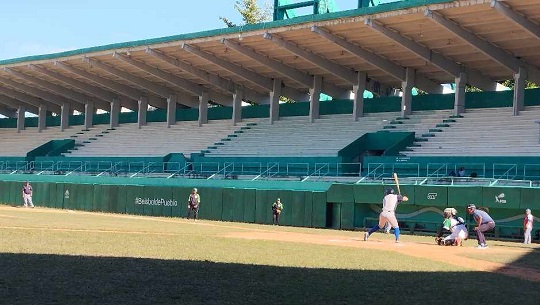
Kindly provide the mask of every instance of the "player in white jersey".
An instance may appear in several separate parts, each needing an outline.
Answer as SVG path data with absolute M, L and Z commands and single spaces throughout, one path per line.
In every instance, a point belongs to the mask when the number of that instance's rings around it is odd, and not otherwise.
M 534 216 L 531 214 L 531 210 L 530 209 L 526 209 L 526 213 L 523 224 L 524 224 L 524 244 L 530 244 L 531 242 L 531 234 L 533 227 Z
M 24 206 L 25 208 L 29 206 L 32 208 L 34 208 L 33 201 L 32 202 L 33 191 L 32 187 L 29 182 L 25 182 L 22 189 L 22 195 Z
M 437 243 L 440 245 L 449 245 L 462 246 L 462 241 L 468 238 L 468 231 L 463 218 L 457 216 L 457 210 L 454 208 L 446 208 L 443 213 L 444 220 L 443 223 L 443 229 L 451 232 L 452 233 L 444 238 L 440 237 L 436 238 Z
M 384 227 L 387 222 L 390 223 L 391 227 L 394 229 L 395 241 L 399 243 L 400 232 L 398 222 L 395 215 L 395 211 L 398 204 L 403 201 L 407 201 L 409 197 L 394 194 L 394 189 L 388 189 L 385 191 L 385 195 L 383 199 L 383 207 L 381 212 L 379 216 L 379 223 L 370 229 L 370 231 L 365 233 L 364 240 L 367 241 L 370 235 L 375 232 Z

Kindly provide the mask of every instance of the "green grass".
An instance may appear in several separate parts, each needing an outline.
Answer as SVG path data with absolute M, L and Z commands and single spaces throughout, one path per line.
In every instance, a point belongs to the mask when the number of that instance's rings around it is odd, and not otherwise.
M 536 304 L 536 283 L 526 281 L 497 274 L 467 270 L 430 260 L 407 256 L 391 251 L 363 249 L 350 247 L 291 242 L 227 238 L 225 234 L 253 231 L 289 232 L 359 238 L 360 232 L 350 232 L 202 221 L 196 223 L 178 219 L 142 217 L 117 217 L 112 215 L 57 211 L 42 209 L 30 210 L 0 207 L 1 240 L 0 245 L 0 304 L 279 304 L 426 304 L 444 301 L 447 297 L 445 291 L 452 291 L 451 296 L 470 303 L 523 304 Z M 432 237 L 406 236 L 409 241 L 432 242 Z M 508 261 L 522 259 L 526 265 L 531 261 L 521 257 L 511 257 Z

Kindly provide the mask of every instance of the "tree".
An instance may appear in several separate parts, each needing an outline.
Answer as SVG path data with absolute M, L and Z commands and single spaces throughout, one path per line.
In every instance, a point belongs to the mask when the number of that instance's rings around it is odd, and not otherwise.
M 513 79 L 510 79 L 503 81 L 501 84 L 513 90 L 515 86 L 515 83 Z M 526 80 L 525 83 L 525 88 L 527 89 L 536 88 L 540 87 L 538 85 L 532 82 Z
M 476 87 L 469 84 L 466 84 L 465 91 L 466 92 L 482 92 L 482 90 Z
M 243 24 L 254 24 L 272 20 L 272 9 L 268 4 L 263 7 L 259 6 L 256 0 L 237 0 L 234 6 L 237 11 L 242 15 Z M 219 19 L 225 23 L 227 27 L 234 27 L 238 25 L 230 21 L 228 18 L 220 16 Z

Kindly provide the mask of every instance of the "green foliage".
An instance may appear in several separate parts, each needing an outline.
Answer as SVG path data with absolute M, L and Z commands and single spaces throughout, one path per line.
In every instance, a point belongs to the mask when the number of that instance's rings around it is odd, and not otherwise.
M 482 90 L 474 86 L 467 84 L 466 83 L 465 92 L 482 92 Z
M 513 79 L 510 79 L 503 81 L 501 84 L 513 90 L 515 86 L 515 83 Z M 526 89 L 539 88 L 539 86 L 535 83 L 534 83 L 527 80 L 525 82 L 525 87 Z
M 237 11 L 241 14 L 243 22 L 244 23 L 240 25 L 247 24 L 255 24 L 272 20 L 271 8 L 267 5 L 265 7 L 261 7 L 257 2 L 257 0 L 237 0 L 234 6 Z M 227 27 L 234 27 L 239 26 L 228 19 L 228 18 L 220 16 L 219 19 L 225 23 Z

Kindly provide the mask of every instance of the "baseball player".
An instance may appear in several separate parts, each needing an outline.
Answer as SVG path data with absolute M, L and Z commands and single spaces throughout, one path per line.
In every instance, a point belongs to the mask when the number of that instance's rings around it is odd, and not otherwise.
M 371 228 L 370 231 L 364 234 L 364 241 L 368 240 L 370 235 L 378 230 L 384 226 L 386 222 L 389 222 L 391 226 L 394 230 L 395 240 L 396 243 L 399 243 L 400 230 L 399 229 L 398 222 L 395 215 L 395 211 L 398 204 L 403 201 L 408 201 L 408 197 L 398 194 L 394 194 L 394 189 L 388 189 L 385 191 L 385 195 L 383 199 L 383 206 L 382 211 L 379 216 L 379 224 Z
M 198 192 L 197 188 L 193 188 L 192 192 L 189 196 L 188 201 L 188 208 L 187 219 L 190 219 L 191 215 L 193 211 L 195 222 L 198 218 L 198 213 L 200 201 L 200 195 L 196 192 Z
M 462 241 L 468 238 L 468 231 L 465 222 L 462 218 L 457 216 L 457 210 L 454 208 L 446 208 L 443 213 L 444 220 L 443 223 L 443 229 L 451 232 L 452 233 L 444 238 L 440 236 L 437 237 L 436 240 L 439 245 L 447 245 L 462 246 Z
M 531 210 L 530 209 L 526 209 L 526 213 L 523 224 L 524 226 L 524 244 L 530 244 L 531 242 L 531 232 L 532 232 L 534 216 L 531 214 Z
M 34 208 L 33 202 L 32 201 L 32 197 L 33 191 L 32 187 L 28 181 L 23 185 L 22 191 L 22 195 L 24 206 L 25 208 L 29 206 L 32 208 Z
M 468 214 L 472 215 L 473 219 L 477 223 L 474 229 L 476 232 L 476 236 L 478 243 L 477 249 L 487 249 L 488 247 L 486 243 L 485 237 L 483 233 L 492 230 L 495 226 L 495 222 L 487 212 L 477 209 L 475 205 L 471 203 L 466 208 Z
M 283 205 L 280 200 L 280 198 L 277 198 L 276 202 L 273 203 L 271 207 L 272 208 L 273 218 L 273 225 L 279 225 L 279 218 L 281 213 L 283 209 Z

